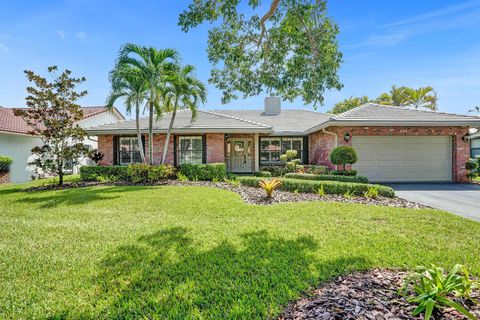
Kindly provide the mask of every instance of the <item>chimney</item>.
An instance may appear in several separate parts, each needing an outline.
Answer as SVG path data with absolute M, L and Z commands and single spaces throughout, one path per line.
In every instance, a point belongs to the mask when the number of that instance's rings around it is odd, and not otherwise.
M 264 104 L 264 113 L 267 115 L 277 115 L 281 113 L 281 98 L 279 97 L 274 96 L 273 92 L 269 97 L 265 97 Z

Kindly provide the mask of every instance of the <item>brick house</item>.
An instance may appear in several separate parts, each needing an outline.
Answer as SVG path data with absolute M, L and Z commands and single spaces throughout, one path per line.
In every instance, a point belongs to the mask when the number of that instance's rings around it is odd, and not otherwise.
M 231 110 L 199 111 L 196 119 L 191 122 L 191 112 L 184 110 L 178 112 L 169 145 L 167 161 L 177 166 L 184 163 L 203 163 L 226 162 L 228 172 L 251 173 L 259 170 L 262 166 L 281 165 L 280 155 L 289 149 L 297 149 L 300 160 L 306 164 L 320 164 L 333 167 L 328 157 L 332 149 L 341 145 L 351 145 L 357 150 L 359 161 L 352 167 L 372 181 L 383 182 L 392 181 L 464 181 L 466 172 L 464 166 L 470 155 L 470 147 L 467 134 L 470 128 L 480 127 L 480 117 L 476 117 L 379 105 L 370 103 L 338 115 L 333 115 L 305 110 L 282 110 L 280 97 L 266 97 L 263 110 Z M 88 128 L 90 135 L 98 135 L 98 149 L 105 154 L 102 165 L 121 165 L 140 161 L 134 119 Z M 168 113 L 154 123 L 154 163 L 160 163 L 165 136 L 170 118 Z M 141 119 L 141 127 L 144 143 L 148 141 L 148 119 Z

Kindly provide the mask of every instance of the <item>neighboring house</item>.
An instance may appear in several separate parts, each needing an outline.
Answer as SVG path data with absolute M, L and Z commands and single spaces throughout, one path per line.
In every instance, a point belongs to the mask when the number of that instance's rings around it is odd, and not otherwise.
M 33 174 L 33 168 L 27 164 L 32 160 L 31 149 L 42 144 L 40 138 L 28 134 L 31 129 L 22 118 L 14 115 L 12 108 L 6 108 L 0 107 L 0 155 L 10 156 L 13 160 L 10 170 L 10 182 L 19 182 L 28 181 Z M 104 107 L 82 107 L 84 118 L 77 123 L 83 127 L 104 124 L 124 120 L 124 117 L 116 109 L 111 113 Z M 97 141 L 92 139 L 85 139 L 84 143 L 92 148 L 97 148 Z M 82 159 L 83 164 L 88 163 L 89 159 Z M 78 168 L 71 168 L 75 172 Z
M 480 130 L 478 130 L 475 132 L 470 134 L 470 139 L 471 157 L 473 158 L 480 157 Z
M 280 99 L 275 97 L 267 97 L 264 110 L 233 110 L 199 111 L 196 120 L 191 122 L 191 113 L 185 110 L 178 112 L 169 146 L 167 161 L 177 166 L 186 163 L 206 163 L 225 162 L 229 172 L 250 173 L 259 170 L 261 166 L 281 165 L 280 155 L 289 149 L 295 149 L 304 164 L 322 164 L 333 167 L 329 159 L 329 154 L 334 147 L 341 145 L 351 145 L 357 150 L 359 161 L 352 167 L 373 181 L 464 181 L 466 172 L 464 166 L 470 155 L 470 147 L 466 135 L 471 127 L 480 127 L 480 118 L 460 115 L 414 110 L 404 108 L 378 105 L 370 103 L 338 115 L 334 115 L 304 110 L 281 110 Z M 139 157 L 134 120 L 87 128 L 89 134 L 98 136 L 98 149 L 106 155 L 100 164 L 107 165 L 123 165 L 138 161 Z M 167 113 L 154 124 L 154 163 L 160 163 L 165 136 L 171 115 Z M 148 140 L 148 119 L 141 119 L 141 128 L 146 143 Z

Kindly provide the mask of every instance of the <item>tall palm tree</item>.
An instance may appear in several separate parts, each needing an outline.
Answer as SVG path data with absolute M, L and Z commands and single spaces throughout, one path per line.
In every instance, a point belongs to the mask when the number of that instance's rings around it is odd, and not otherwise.
M 159 90 L 164 84 L 166 79 L 176 68 L 176 64 L 179 59 L 177 51 L 173 49 L 165 49 L 161 50 L 154 48 L 141 46 L 128 43 L 121 48 L 118 60 L 118 65 L 124 66 L 128 66 L 136 70 L 136 73 L 148 84 L 148 99 L 149 121 L 149 137 L 148 141 L 149 159 L 150 164 L 153 164 L 153 119 L 156 113 L 160 117 L 162 112 L 161 103 L 161 94 Z
M 480 115 L 480 106 L 475 106 L 473 109 L 469 110 L 469 113 L 476 113 Z
M 415 109 L 424 108 L 434 111 L 438 110 L 437 109 L 437 96 L 435 90 L 430 86 L 425 87 L 421 87 L 417 89 L 407 89 L 408 99 L 405 105 L 413 106 Z
M 137 70 L 127 66 L 117 65 L 110 74 L 110 79 L 112 87 L 109 95 L 107 99 L 107 109 L 112 110 L 115 102 L 119 99 L 123 99 L 127 112 L 129 115 L 134 107 L 135 113 L 137 139 L 140 152 L 141 162 L 145 163 L 144 145 L 142 141 L 139 120 L 140 122 L 140 110 L 142 106 L 148 98 L 148 83 L 139 75 Z
M 164 145 L 162 159 L 162 163 L 164 163 L 166 159 L 170 138 L 176 115 L 178 109 L 190 109 L 192 116 L 192 121 L 194 120 L 197 114 L 198 106 L 199 102 L 205 103 L 207 96 L 207 91 L 205 85 L 195 77 L 195 67 L 191 65 L 187 65 L 178 69 L 167 78 L 167 87 L 165 91 L 165 103 L 172 106 L 172 112 L 168 130 Z
M 388 93 L 383 93 L 377 98 L 376 102 L 380 104 L 382 104 L 394 106 L 404 106 L 407 104 L 409 96 L 408 89 L 408 88 L 403 86 L 399 87 L 395 86 L 397 85 L 393 85 Z

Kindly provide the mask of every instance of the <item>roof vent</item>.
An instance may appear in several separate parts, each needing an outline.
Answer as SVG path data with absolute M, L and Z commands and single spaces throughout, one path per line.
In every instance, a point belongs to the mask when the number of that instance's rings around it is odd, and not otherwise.
M 277 97 L 272 94 L 271 96 L 267 97 L 265 97 L 264 104 L 264 113 L 267 115 L 277 115 L 281 113 L 281 98 Z

